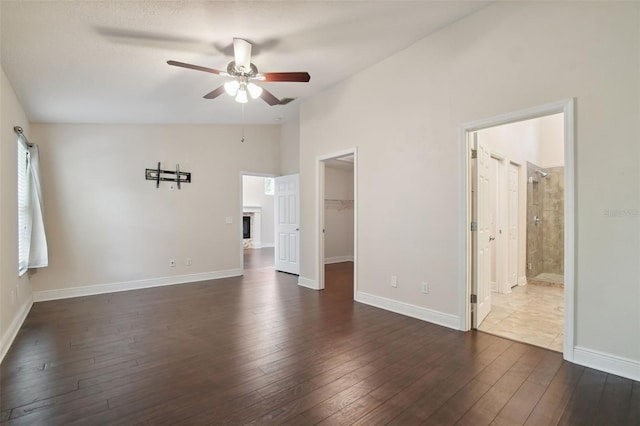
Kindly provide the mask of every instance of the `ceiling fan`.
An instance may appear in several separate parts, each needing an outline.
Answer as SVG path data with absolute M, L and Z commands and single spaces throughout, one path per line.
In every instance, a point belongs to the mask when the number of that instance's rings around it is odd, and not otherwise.
M 228 64 L 226 72 L 201 66 L 170 60 L 166 62 L 170 65 L 206 72 L 232 78 L 223 85 L 206 94 L 203 98 L 210 99 L 216 98 L 225 92 L 234 97 L 238 103 L 248 103 L 249 96 L 254 99 L 261 98 L 269 105 L 283 105 L 295 100 L 290 98 L 279 99 L 270 92 L 257 84 L 253 81 L 276 82 L 310 82 L 310 75 L 306 72 L 283 72 L 259 73 L 257 68 L 251 61 L 251 54 L 252 44 L 243 39 L 233 38 L 234 60 Z

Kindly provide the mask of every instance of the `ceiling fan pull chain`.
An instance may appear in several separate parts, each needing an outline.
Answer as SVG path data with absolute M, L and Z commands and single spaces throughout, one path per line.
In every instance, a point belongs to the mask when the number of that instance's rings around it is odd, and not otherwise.
M 241 142 L 244 143 L 245 139 L 245 104 L 241 104 L 241 123 L 242 129 Z

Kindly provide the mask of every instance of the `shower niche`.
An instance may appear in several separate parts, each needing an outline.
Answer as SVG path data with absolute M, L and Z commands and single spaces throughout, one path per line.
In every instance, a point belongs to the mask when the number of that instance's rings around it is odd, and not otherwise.
M 562 287 L 564 283 L 564 167 L 543 168 L 527 161 L 527 200 L 526 275 L 528 284 Z

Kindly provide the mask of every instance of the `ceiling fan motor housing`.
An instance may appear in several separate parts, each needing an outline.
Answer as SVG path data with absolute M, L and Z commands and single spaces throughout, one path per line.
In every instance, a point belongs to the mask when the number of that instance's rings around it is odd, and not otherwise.
M 240 77 L 241 76 L 245 76 L 249 78 L 253 78 L 257 76 L 258 72 L 257 68 L 252 62 L 250 65 L 250 69 L 248 73 L 244 68 L 245 67 L 238 68 L 235 61 L 231 61 L 227 67 L 227 73 L 232 76 Z

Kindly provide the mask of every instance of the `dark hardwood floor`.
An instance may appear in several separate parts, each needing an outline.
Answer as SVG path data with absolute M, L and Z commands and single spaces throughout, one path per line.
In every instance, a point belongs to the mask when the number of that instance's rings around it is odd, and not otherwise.
M 564 362 L 558 353 L 478 332 L 463 333 L 353 302 L 352 263 L 327 265 L 326 291 L 318 292 L 297 286 L 297 276 L 275 272 L 256 258 L 242 277 L 48 302 L 35 304 L 1 367 L 0 422 L 7 425 L 95 425 L 306 424 L 407 425 L 428 424 L 501 425 L 604 424 L 615 425 L 640 425 L 640 383 Z
M 259 249 L 243 249 L 243 260 L 245 269 L 252 269 L 268 267 L 273 267 L 275 262 L 274 261 L 274 248 L 263 248 Z

